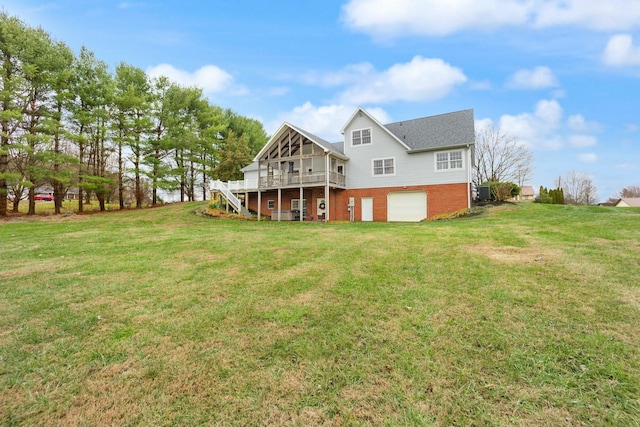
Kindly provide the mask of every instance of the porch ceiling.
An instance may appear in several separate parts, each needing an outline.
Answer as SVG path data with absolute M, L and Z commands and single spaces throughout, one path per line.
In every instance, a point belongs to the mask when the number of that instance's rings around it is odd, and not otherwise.
M 283 158 L 300 157 L 309 157 L 326 155 L 328 153 L 335 157 L 346 161 L 349 159 L 332 144 L 314 135 L 285 122 L 260 152 L 254 160 L 257 161 L 265 161 Z

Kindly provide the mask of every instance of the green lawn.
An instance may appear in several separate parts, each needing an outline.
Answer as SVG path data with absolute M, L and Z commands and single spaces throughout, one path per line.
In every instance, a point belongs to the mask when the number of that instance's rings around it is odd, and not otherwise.
M 35 211 L 37 215 L 54 215 L 55 209 L 53 201 L 35 201 Z M 78 211 L 78 200 L 64 200 L 62 203 L 61 213 L 76 212 Z M 90 203 L 84 202 L 83 207 L 84 212 L 95 212 L 100 210 L 99 201 L 94 200 Z M 27 213 L 29 209 L 29 205 L 28 200 L 22 200 L 19 205 L 19 212 L 23 214 Z M 119 210 L 119 204 L 106 204 L 106 210 Z M 12 203 L 8 203 L 10 211 L 13 207 Z
M 527 204 L 490 208 L 480 216 L 418 224 L 246 222 L 195 216 L 198 202 L 137 211 L 0 222 L 0 425 L 167 425 L 171 424 L 264 425 L 640 425 L 640 210 Z

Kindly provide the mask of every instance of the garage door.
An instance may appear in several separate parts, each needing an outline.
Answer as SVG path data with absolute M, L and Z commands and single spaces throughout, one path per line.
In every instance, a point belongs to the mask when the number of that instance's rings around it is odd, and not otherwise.
M 423 220 L 427 217 L 427 206 L 426 193 L 421 191 L 417 192 L 392 192 L 388 194 L 387 213 L 387 220 L 391 222 L 417 222 Z

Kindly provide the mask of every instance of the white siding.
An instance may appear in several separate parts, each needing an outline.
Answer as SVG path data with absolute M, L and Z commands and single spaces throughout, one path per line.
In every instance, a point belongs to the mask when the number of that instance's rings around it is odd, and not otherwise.
M 356 115 L 346 128 L 344 133 L 345 143 L 344 152 L 349 157 L 347 179 L 347 188 L 367 188 L 400 186 L 461 183 L 467 182 L 467 175 L 468 161 L 467 148 L 463 149 L 463 170 L 435 172 L 435 152 L 407 153 L 407 149 L 395 139 L 384 129 L 377 125 L 365 115 Z M 395 176 L 373 176 L 372 165 L 372 160 L 395 157 Z M 355 129 L 370 128 L 371 128 L 372 144 L 351 147 L 351 131 Z

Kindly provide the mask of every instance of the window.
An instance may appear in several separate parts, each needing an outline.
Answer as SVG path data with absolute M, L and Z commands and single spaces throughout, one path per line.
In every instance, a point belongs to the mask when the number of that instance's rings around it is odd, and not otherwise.
M 373 176 L 380 176 L 395 175 L 395 158 L 388 158 L 384 159 L 373 159 Z
M 352 131 L 352 146 L 355 146 L 371 144 L 372 141 L 371 136 L 371 127 L 366 129 L 360 129 Z
M 462 151 L 453 151 L 451 152 L 442 152 L 436 154 L 436 171 L 459 170 L 463 169 Z
M 291 210 L 300 210 L 300 199 L 292 199 L 291 202 Z M 303 199 L 303 211 L 306 211 L 307 206 L 307 202 L 306 199 Z
M 268 209 L 275 209 L 275 201 L 273 200 L 268 200 Z

